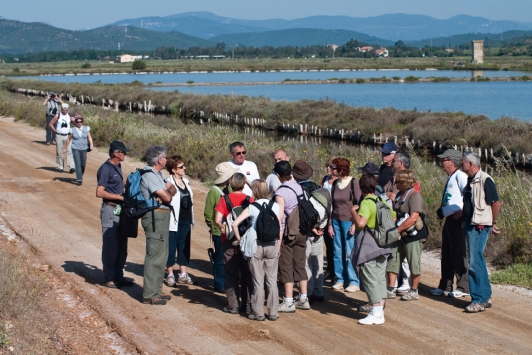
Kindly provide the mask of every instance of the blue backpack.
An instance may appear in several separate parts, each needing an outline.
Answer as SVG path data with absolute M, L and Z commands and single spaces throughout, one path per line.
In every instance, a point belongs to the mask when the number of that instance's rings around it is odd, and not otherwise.
M 136 171 L 131 173 L 128 175 L 125 188 L 123 208 L 129 217 L 136 219 L 143 217 L 147 212 L 152 211 L 160 207 L 160 205 L 157 201 L 154 193 L 149 199 L 145 199 L 140 190 L 141 176 L 146 173 L 153 172 L 152 170 L 137 169 Z

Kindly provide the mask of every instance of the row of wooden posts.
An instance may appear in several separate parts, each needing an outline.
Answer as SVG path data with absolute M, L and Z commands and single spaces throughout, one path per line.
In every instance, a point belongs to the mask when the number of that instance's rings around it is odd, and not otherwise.
M 448 148 L 434 141 L 431 146 L 404 136 L 399 143 L 397 135 L 393 137 L 375 134 L 369 138 L 362 135 L 360 131 L 328 128 L 322 129 L 315 125 L 280 123 L 275 127 L 267 126 L 267 121 L 262 118 L 253 118 L 216 112 L 208 113 L 201 111 L 190 112 L 180 107 L 179 111 L 183 118 L 194 119 L 202 124 L 215 122 L 219 123 L 234 124 L 260 128 L 264 130 L 274 130 L 280 132 L 296 134 L 302 136 L 309 136 L 367 144 L 380 145 L 392 141 L 397 145 L 401 143 L 406 147 L 416 149 L 429 148 L 433 154 L 439 154 Z M 100 105 L 104 108 L 116 111 L 125 111 L 150 114 L 172 114 L 167 107 L 153 105 L 151 100 L 140 102 L 120 102 L 110 99 L 102 99 L 99 103 L 91 96 L 81 95 L 76 97 L 68 94 L 57 94 L 61 99 L 66 96 L 68 102 L 73 105 L 82 105 L 87 104 Z M 461 152 L 476 151 L 483 161 L 491 162 L 502 156 L 495 156 L 493 149 L 455 145 L 451 147 Z M 532 154 L 527 154 L 516 152 L 507 152 L 502 158 L 525 167 L 532 167 Z M 41 96 L 47 96 L 48 92 L 37 90 L 18 88 L 14 90 L 22 94 Z

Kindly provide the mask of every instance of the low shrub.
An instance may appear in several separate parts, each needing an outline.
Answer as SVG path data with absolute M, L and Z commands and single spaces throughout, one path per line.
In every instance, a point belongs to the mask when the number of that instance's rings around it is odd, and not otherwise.
M 85 63 L 81 65 L 81 68 L 84 69 L 89 69 L 91 68 L 91 64 L 89 63 Z
M 420 78 L 412 76 L 408 76 L 403 80 L 406 82 L 418 82 Z
M 357 78 L 355 82 L 358 84 L 361 84 L 366 83 L 366 80 L 362 78 Z

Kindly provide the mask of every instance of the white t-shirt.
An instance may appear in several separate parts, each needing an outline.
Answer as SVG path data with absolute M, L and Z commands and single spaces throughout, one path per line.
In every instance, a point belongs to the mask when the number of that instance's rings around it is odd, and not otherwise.
M 249 212 L 252 222 L 253 228 L 256 228 L 256 223 L 260 210 L 251 204 L 249 206 Z M 277 216 L 279 215 L 279 211 L 280 211 L 279 205 L 275 202 L 274 201 L 272 208 L 272 209 Z M 270 201 L 267 199 L 260 199 L 256 201 L 261 207 L 264 202 L 267 205 Z
M 251 184 L 255 180 L 260 178 L 256 164 L 250 161 L 245 160 L 243 164 L 237 166 L 232 160 L 228 162 L 232 167 L 238 169 L 238 173 L 239 172 L 245 175 L 249 184 Z M 252 192 L 250 187 L 246 185 L 243 191 L 247 196 L 252 196 Z
M 447 183 L 447 187 L 442 199 L 442 212 L 445 217 L 449 216 L 453 214 L 458 211 L 461 211 L 463 207 L 463 190 L 467 183 L 467 176 L 462 170 L 458 170 L 448 177 Z

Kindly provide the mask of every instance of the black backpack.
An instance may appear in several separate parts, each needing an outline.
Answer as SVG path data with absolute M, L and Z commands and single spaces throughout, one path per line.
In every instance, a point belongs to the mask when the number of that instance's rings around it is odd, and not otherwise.
M 263 202 L 262 207 L 258 202 L 253 202 L 252 205 L 256 207 L 260 211 L 256 221 L 256 226 L 257 240 L 263 243 L 267 243 L 272 242 L 280 238 L 280 224 L 277 216 L 272 209 L 274 201 L 272 198 L 268 204 L 264 203 Z
M 299 228 L 300 233 L 304 235 L 308 235 L 312 230 L 315 226 L 319 220 L 319 214 L 314 207 L 314 206 L 307 195 L 305 189 L 302 189 L 303 193 L 299 195 L 291 188 L 285 185 L 281 185 L 280 188 L 286 187 L 293 191 L 296 194 L 298 203 L 299 211 L 299 215 L 300 219 Z

